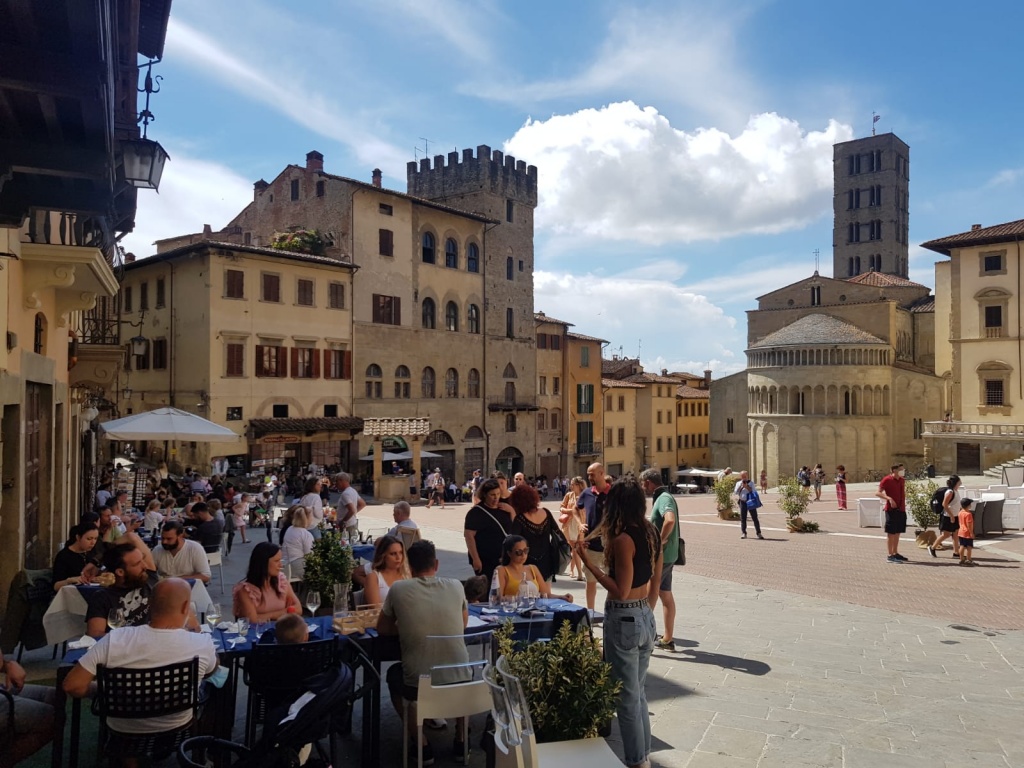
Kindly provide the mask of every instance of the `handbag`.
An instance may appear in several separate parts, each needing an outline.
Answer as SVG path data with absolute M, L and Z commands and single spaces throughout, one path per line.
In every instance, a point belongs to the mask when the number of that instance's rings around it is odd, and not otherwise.
M 748 492 L 746 500 L 746 508 L 749 510 L 755 510 L 763 506 L 757 491 L 752 488 Z
M 675 563 L 676 565 L 685 566 L 686 564 L 685 544 L 685 540 L 680 535 L 678 543 L 678 552 L 677 557 Z
M 555 574 L 563 574 L 571 561 L 572 549 L 565 537 L 556 525 L 551 525 L 549 532 L 550 545 L 557 555 L 557 560 Z

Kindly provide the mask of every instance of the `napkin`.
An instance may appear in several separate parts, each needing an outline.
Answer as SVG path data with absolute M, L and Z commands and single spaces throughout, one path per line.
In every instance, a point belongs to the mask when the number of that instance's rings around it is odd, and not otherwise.
M 225 621 L 217 624 L 217 629 L 218 629 L 224 632 L 237 633 L 238 629 L 236 622 L 229 622 Z
M 94 646 L 97 641 L 93 638 L 87 635 L 77 640 L 69 642 L 67 646 L 69 650 L 84 649 L 88 649 Z
M 319 629 L 319 625 L 310 623 L 306 625 L 309 632 L 310 633 L 314 633 Z
M 213 632 L 212 631 L 208 624 L 202 624 L 200 628 L 200 633 L 210 634 Z

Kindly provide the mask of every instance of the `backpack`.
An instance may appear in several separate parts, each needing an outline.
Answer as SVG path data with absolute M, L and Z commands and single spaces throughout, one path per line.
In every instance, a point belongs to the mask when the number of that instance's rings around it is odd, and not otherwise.
M 949 489 L 947 487 L 943 487 L 936 490 L 932 495 L 930 499 L 930 506 L 933 512 L 939 515 L 944 514 L 944 508 L 943 504 L 946 493 Z

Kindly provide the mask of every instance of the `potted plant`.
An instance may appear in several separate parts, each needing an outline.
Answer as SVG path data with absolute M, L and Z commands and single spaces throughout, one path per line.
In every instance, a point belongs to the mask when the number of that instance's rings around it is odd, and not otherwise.
M 819 524 L 816 522 L 804 520 L 803 516 L 810 502 L 810 489 L 802 485 L 796 477 L 784 477 L 780 479 L 778 488 L 779 492 L 778 505 L 786 515 L 788 530 L 792 532 L 814 532 L 819 530 Z
M 905 484 L 905 499 L 908 512 L 914 520 L 918 528 L 915 532 L 918 548 L 926 548 L 933 545 L 937 537 L 935 531 L 927 530 L 933 526 L 937 526 L 939 522 L 939 515 L 931 508 L 931 498 L 940 486 L 930 479 L 926 481 L 910 481 Z
M 729 475 L 716 481 L 713 487 L 719 517 L 724 520 L 733 520 L 738 519 L 739 514 L 734 505 L 733 492 L 739 476 Z
M 574 631 L 566 621 L 550 641 L 522 644 L 512 641 L 512 622 L 505 622 L 495 633 L 499 653 L 505 656 L 510 672 L 520 678 L 529 707 L 538 742 L 553 742 L 596 737 L 612 720 L 622 683 L 611 676 L 611 666 L 603 660 L 601 646 L 587 631 Z
M 351 547 L 342 544 L 338 533 L 333 531 L 323 532 L 320 539 L 314 542 L 311 552 L 306 555 L 303 581 L 306 590 L 320 592 L 322 601 L 320 612 L 330 613 L 336 585 L 340 585 L 347 590 L 351 583 L 351 578 L 354 567 L 354 561 Z

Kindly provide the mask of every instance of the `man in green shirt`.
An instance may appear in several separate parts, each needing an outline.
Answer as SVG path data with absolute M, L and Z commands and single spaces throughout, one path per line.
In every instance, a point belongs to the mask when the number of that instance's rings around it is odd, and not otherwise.
M 651 521 L 660 534 L 663 548 L 663 562 L 661 583 L 659 587 L 659 597 L 663 606 L 664 620 L 664 634 L 655 641 L 655 648 L 676 652 L 673 636 L 676 607 L 672 591 L 672 572 L 678 556 L 679 546 L 679 532 L 677 522 L 677 506 L 675 500 L 666 487 L 661 485 L 661 477 L 657 470 L 650 468 L 641 473 L 640 478 L 644 491 L 653 497 Z

